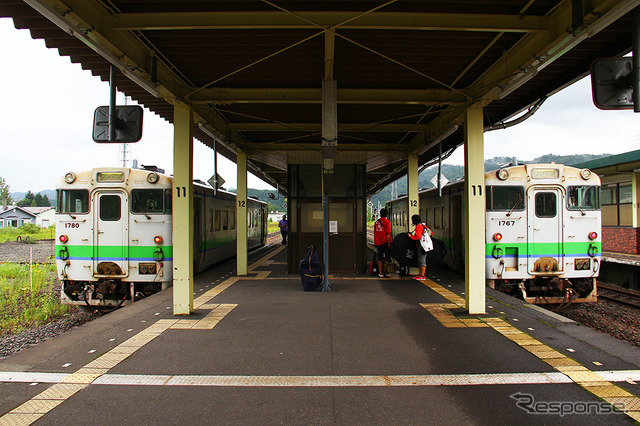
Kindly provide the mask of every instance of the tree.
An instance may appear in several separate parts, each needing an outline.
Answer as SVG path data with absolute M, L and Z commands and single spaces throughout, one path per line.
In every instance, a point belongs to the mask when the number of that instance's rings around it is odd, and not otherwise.
M 45 194 L 43 197 L 43 202 L 42 207 L 49 207 L 51 206 L 51 202 L 47 195 Z
M 5 179 L 1 177 L 0 178 L 0 205 L 2 205 L 3 201 L 8 205 L 12 204 L 13 200 L 10 194 L 10 188 L 8 184 L 7 186 Z
M 23 199 L 24 200 L 18 201 L 17 205 L 20 207 L 31 207 L 33 202 L 35 201 L 35 195 L 29 190 Z
M 35 198 L 33 202 L 32 201 L 32 206 L 41 207 L 43 206 L 43 198 L 41 194 L 39 193 L 37 194 L 35 194 Z

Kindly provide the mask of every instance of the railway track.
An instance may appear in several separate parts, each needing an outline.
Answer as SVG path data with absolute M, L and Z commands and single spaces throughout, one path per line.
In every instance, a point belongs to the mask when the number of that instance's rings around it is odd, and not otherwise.
M 624 289 L 617 287 L 598 283 L 598 297 L 604 299 L 613 301 L 618 303 L 623 304 L 637 308 L 640 308 L 640 295 Z

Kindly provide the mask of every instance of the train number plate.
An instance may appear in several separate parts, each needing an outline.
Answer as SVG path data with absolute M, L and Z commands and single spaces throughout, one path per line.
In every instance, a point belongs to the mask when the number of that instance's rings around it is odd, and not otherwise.
M 500 220 L 499 222 L 498 220 L 498 225 L 501 226 L 514 226 L 515 224 L 515 220 Z

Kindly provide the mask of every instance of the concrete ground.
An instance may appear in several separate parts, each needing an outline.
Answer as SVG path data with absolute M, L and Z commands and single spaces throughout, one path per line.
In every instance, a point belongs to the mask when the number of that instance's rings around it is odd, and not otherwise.
M 430 271 L 430 280 L 423 283 L 397 276 L 385 280 L 368 276 L 330 277 L 332 292 L 303 292 L 299 276 L 285 274 L 286 253 L 281 246 L 270 246 L 255 259 L 247 277 L 233 277 L 234 263 L 222 265 L 196 277 L 194 288 L 195 313 L 187 317 L 172 316 L 172 290 L 153 296 L 0 361 L 0 424 L 192 424 L 512 424 L 522 422 L 529 424 L 629 424 L 640 419 L 640 349 L 504 295 L 487 289 L 487 315 L 468 315 L 464 309 L 464 282 L 446 270 Z

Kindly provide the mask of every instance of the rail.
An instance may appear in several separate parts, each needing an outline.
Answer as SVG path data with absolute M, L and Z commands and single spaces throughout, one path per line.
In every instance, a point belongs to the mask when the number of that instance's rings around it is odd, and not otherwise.
M 604 284 L 598 283 L 598 296 L 603 299 L 614 301 L 614 302 L 630 306 L 637 308 L 640 308 L 640 295 L 635 293 L 615 286 L 611 286 Z

